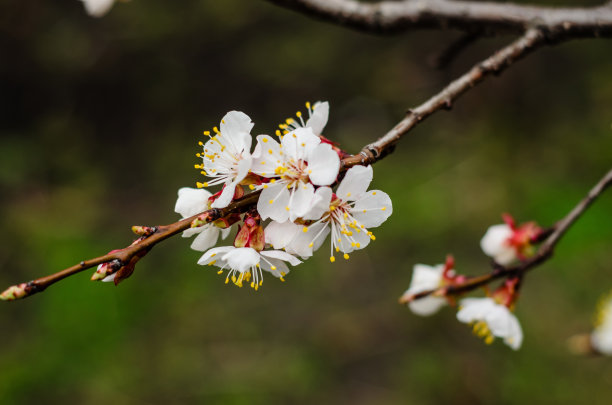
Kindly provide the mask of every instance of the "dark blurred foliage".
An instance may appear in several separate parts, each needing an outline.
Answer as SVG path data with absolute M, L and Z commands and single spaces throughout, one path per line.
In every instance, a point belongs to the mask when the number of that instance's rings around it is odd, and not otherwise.
M 472 275 L 488 271 L 488 261 L 477 244 L 488 225 L 500 222 L 501 211 L 548 226 L 565 214 L 612 165 L 612 56 L 610 40 L 581 40 L 541 50 L 466 94 L 454 107 L 427 120 L 402 141 L 395 153 L 376 165 L 374 186 L 391 194 L 395 210 L 370 247 L 332 265 L 322 252 L 293 271 L 284 284 L 269 276 L 259 292 L 226 286 L 213 270 L 197 266 L 198 253 L 189 250 L 189 241 L 177 237 L 158 246 L 139 264 L 133 277 L 118 287 L 88 282 L 90 271 L 67 280 L 28 300 L 0 305 L 0 402 L 8 404 L 52 403 L 99 404 L 224 403 L 495 404 L 609 404 L 612 400 L 612 360 L 574 357 L 566 352 L 565 340 L 573 334 L 589 330 L 597 297 L 611 288 L 612 195 L 604 195 L 561 242 L 553 259 L 529 275 L 516 310 L 525 331 L 524 348 L 515 353 L 499 342 L 489 347 L 455 321 L 453 309 L 423 320 L 395 302 L 408 285 L 414 263 L 441 263 L 448 252 L 455 253 L 458 270 Z M 4 286 L 48 274 L 131 242 L 130 225 L 170 223 L 179 218 L 172 212 L 178 188 L 200 180 L 193 166 L 201 131 L 216 125 L 225 112 L 235 109 L 247 112 L 256 124 L 254 134 L 272 132 L 278 122 L 302 109 L 305 101 L 330 100 L 332 114 L 325 134 L 353 153 L 393 126 L 409 106 L 417 105 L 511 38 L 481 39 L 444 70 L 434 70 L 428 62 L 461 33 L 422 31 L 380 38 L 321 23 L 262 1 L 234 0 L 182 1 L 138 0 L 119 4 L 103 19 L 88 18 L 79 1 L 0 1 L 0 284 Z

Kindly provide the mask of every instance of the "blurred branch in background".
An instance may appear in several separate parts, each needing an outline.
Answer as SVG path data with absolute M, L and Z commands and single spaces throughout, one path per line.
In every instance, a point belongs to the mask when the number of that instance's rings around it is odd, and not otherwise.
M 398 302 L 404 304 L 424 298 L 431 295 L 439 297 L 454 297 L 487 285 L 496 280 L 503 278 L 512 278 L 517 277 L 521 279 L 525 273 L 543 263 L 552 257 L 555 247 L 562 237 L 576 221 L 591 205 L 612 183 L 612 170 L 610 170 L 567 215 L 551 228 L 541 233 L 538 238 L 543 241 L 534 255 L 515 266 L 507 267 L 493 261 L 493 269 L 489 274 L 468 278 L 458 283 L 451 285 L 402 296 Z
M 509 3 L 499 3 L 437 0 L 417 1 L 413 0 L 397 1 L 382 1 L 371 4 L 366 4 L 353 0 L 267 0 L 275 4 L 314 16 L 326 21 L 369 32 L 380 33 L 392 33 L 416 29 L 446 29 L 451 28 L 469 32 L 480 30 L 485 34 L 523 33 L 528 28 L 536 26 L 547 32 L 548 39 L 559 39 L 563 37 L 599 37 L 612 35 L 612 6 L 608 3 L 599 7 L 583 8 L 556 8 L 520 5 Z

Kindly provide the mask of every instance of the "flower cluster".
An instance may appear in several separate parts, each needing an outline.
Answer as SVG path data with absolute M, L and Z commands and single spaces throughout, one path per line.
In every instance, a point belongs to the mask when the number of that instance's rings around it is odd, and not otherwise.
M 307 103 L 308 119 L 297 111 L 296 117 L 285 120 L 275 132 L 275 136 L 259 135 L 252 151 L 252 131 L 254 124 L 246 114 L 236 111 L 226 113 L 218 127 L 203 133 L 210 139 L 199 143 L 203 150 L 196 155 L 203 160 L 195 166 L 207 180 L 197 183 L 197 188 L 181 188 L 174 210 L 185 219 L 212 208 L 222 209 L 243 196 L 246 188 L 260 192 L 257 206 L 242 214 L 232 214 L 211 223 L 191 228 L 182 233 L 185 238 L 197 235 L 191 245 L 192 249 L 205 252 L 198 264 L 219 267 L 219 274 L 226 274 L 225 280 L 239 286 L 246 284 L 257 290 L 263 284 L 263 270 L 282 280 L 290 270 L 286 263 L 295 266 L 312 255 L 331 234 L 330 261 L 335 262 L 337 253 L 349 260 L 349 253 L 367 246 L 376 236 L 369 230 L 380 225 L 392 214 L 392 204 L 388 194 L 378 190 L 367 190 L 373 178 L 372 166 L 356 166 L 349 169 L 340 182 L 340 157 L 347 155 L 321 135 L 328 119 L 329 105 L 326 101 L 313 104 Z M 235 223 L 237 230 L 232 246 L 214 247 L 219 239 L 227 237 Z M 214 195 L 206 189 L 215 186 L 222 186 Z
M 513 349 L 518 350 L 522 344 L 523 336 L 519 321 L 512 312 L 518 296 L 518 288 L 521 281 L 520 277 L 509 277 L 501 286 L 491 293 L 487 289 L 487 296 L 483 298 L 462 298 L 458 303 L 457 318 L 460 322 L 470 324 L 473 328 L 474 334 L 484 339 L 487 344 L 491 344 L 497 336 Z M 411 284 L 399 301 L 407 304 L 413 313 L 424 316 L 432 315 L 447 304 L 455 305 L 455 298 L 470 281 L 468 277 L 456 274 L 453 257 L 449 256 L 444 265 L 430 266 L 419 264 L 414 266 Z M 527 259 L 534 254 L 534 245 L 541 236 L 542 230 L 533 222 L 517 226 L 511 215 L 503 214 L 504 224 L 490 226 L 480 242 L 483 252 L 494 260 L 497 265 L 507 266 Z

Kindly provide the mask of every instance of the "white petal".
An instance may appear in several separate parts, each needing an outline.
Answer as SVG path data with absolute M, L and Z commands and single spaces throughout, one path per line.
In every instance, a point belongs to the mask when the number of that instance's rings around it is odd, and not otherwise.
M 303 262 L 302 261 L 290 254 L 279 250 L 265 250 L 260 252 L 260 254 L 268 258 L 272 258 L 277 259 L 289 262 L 291 265 L 296 266 Z
M 288 158 L 292 158 L 296 160 L 304 160 L 311 152 L 315 147 L 319 145 L 321 141 L 319 137 L 314 134 L 310 128 L 298 128 L 283 136 L 281 143 L 281 147 L 284 155 Z
M 440 310 L 444 306 L 448 303 L 444 298 L 429 296 L 413 301 L 408 304 L 409 309 L 415 314 L 421 316 L 428 316 L 432 315 Z
M 457 313 L 457 318 L 460 322 L 469 324 L 478 320 L 484 320 L 486 315 L 495 305 L 494 301 L 490 298 L 464 298 L 459 303 L 459 310 Z
M 345 201 L 354 201 L 359 199 L 367 190 L 373 178 L 373 171 L 371 166 L 363 167 L 365 166 L 354 166 L 348 170 L 344 178 L 341 182 L 336 192 L 339 198 Z
M 316 102 L 313 106 L 313 113 L 307 121 L 306 126 L 311 128 L 314 133 L 318 135 L 322 134 L 322 132 L 328 120 L 329 112 L 329 102 Z
M 356 201 L 354 206 L 351 210 L 351 215 L 361 224 L 368 228 L 380 226 L 392 214 L 393 210 L 391 199 L 389 197 L 386 193 L 379 190 L 371 190 Z
M 202 232 L 205 225 L 199 227 L 189 228 L 184 231 L 183 230 L 182 236 L 183 238 L 187 238 L 191 237 L 196 234 L 198 234 Z
M 277 177 L 275 173 L 275 169 L 284 165 L 284 158 L 281 154 L 281 145 L 268 135 L 260 135 L 256 138 L 258 142 L 252 155 L 253 158 L 251 167 L 251 171 L 256 174 L 266 177 Z
M 331 202 L 332 194 L 332 189 L 328 187 L 319 187 L 315 192 L 312 201 L 311 206 L 309 210 L 303 217 L 304 219 L 309 220 L 317 220 L 321 218 L 325 213 L 329 211 L 329 207 Z
M 84 4 L 86 10 L 89 15 L 96 17 L 100 17 L 104 15 L 109 11 L 113 4 L 115 0 L 81 0 Z
M 598 327 L 591 335 L 591 342 L 594 348 L 600 353 L 608 355 L 612 355 L 612 328 L 605 328 Z
M 210 263 L 214 261 L 219 265 L 218 261 L 222 261 L 222 256 L 226 253 L 236 249 L 235 247 L 231 246 L 223 246 L 208 250 L 198 261 L 197 263 L 201 265 L 205 265 Z
M 179 213 L 184 218 L 190 217 L 207 210 L 208 199 L 212 194 L 206 190 L 184 187 L 178 190 L 178 198 L 175 205 L 175 212 Z
M 191 249 L 204 252 L 214 246 L 217 242 L 219 234 L 220 229 L 213 225 L 209 224 L 202 227 L 204 228 L 200 234 L 194 239 L 191 245 Z
M 212 208 L 225 208 L 232 202 L 235 191 L 236 185 L 245 178 L 248 173 L 251 166 L 251 158 L 250 156 L 243 159 L 238 162 L 238 172 L 232 181 L 225 186 L 221 194 L 211 205 Z
M 332 184 L 336 179 L 338 175 L 340 166 L 340 160 L 337 153 L 333 150 L 329 144 L 319 144 L 308 154 L 308 172 L 310 180 L 313 184 L 324 186 Z
M 304 183 L 299 181 L 293 191 L 293 195 L 290 199 L 289 208 L 290 206 L 289 219 L 294 222 L 296 218 L 303 217 L 307 213 L 310 208 L 315 194 L 313 185 L 309 183 Z
M 230 233 L 231 231 L 231 225 L 230 227 L 222 229 L 221 230 L 221 235 L 222 239 L 226 239 Z
M 416 264 L 413 269 L 412 279 L 408 291 L 411 294 L 415 294 L 423 291 L 435 289 L 439 287 L 441 283 L 444 269 L 444 265 L 430 266 L 422 264 Z
M 260 262 L 261 269 L 267 271 L 271 273 L 278 278 L 282 277 L 290 272 L 289 267 L 281 260 L 272 258 L 270 259 L 262 259 Z M 271 267 L 274 266 L 274 269 Z
M 299 231 L 285 249 L 289 253 L 298 255 L 304 258 L 312 256 L 313 252 L 317 250 L 322 245 L 330 231 L 330 227 L 328 223 L 324 222 L 321 222 L 307 227 L 307 232 Z M 313 246 L 310 246 L 311 242 Z
M 258 264 L 260 260 L 260 256 L 258 252 L 251 248 L 245 247 L 247 248 L 236 248 L 226 253 L 222 256 L 222 260 L 226 261 L 229 267 L 238 271 L 242 273 L 243 272 Z
M 491 257 L 500 264 L 505 265 L 509 264 L 517 259 L 516 252 L 506 241 L 512 236 L 513 232 L 511 228 L 506 224 L 500 224 L 489 227 L 480 242 L 480 246 L 485 254 Z
M 285 183 L 281 182 L 270 184 L 265 188 L 263 190 L 258 201 L 257 210 L 263 219 L 270 218 L 278 222 L 284 222 L 288 220 L 289 216 L 289 210 L 285 209 L 288 207 L 290 195 Z
M 280 249 L 285 248 L 302 228 L 301 226 L 288 221 L 281 223 L 273 221 L 265 228 L 264 235 L 265 233 L 265 241 L 276 249 Z
M 239 152 L 243 151 L 250 152 L 252 139 L 250 133 L 254 125 L 249 117 L 242 112 L 236 111 L 230 111 L 223 118 L 220 125 L 220 130 L 223 135 L 229 137 L 231 141 L 231 145 Z

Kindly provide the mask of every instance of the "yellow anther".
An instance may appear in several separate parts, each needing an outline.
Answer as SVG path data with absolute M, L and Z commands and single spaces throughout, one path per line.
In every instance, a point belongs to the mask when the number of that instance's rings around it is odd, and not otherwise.
M 252 184 L 250 184 L 249 187 L 250 190 L 254 190 L 255 188 L 256 187 Z
M 313 243 L 312 242 L 307 246 L 311 248 L 313 247 Z
M 271 149 L 269 149 L 268 152 L 269 154 L 273 154 L 273 150 Z
M 274 200 L 269 200 L 269 204 L 273 204 Z
M 276 181 L 276 179 L 272 179 L 271 178 L 270 183 L 275 183 Z
M 204 171 L 202 171 L 199 173 L 205 176 L 208 174 Z
M 348 260 L 349 259 L 349 255 L 345 253 L 343 257 L 344 257 L 344 259 Z
M 225 283 L 226 284 L 230 283 L 229 282 L 229 278 L 226 278 Z
M 296 134 L 295 133 L 291 135 L 295 138 L 297 138 Z
M 356 247 L 359 248 L 360 248 L 360 243 L 356 243 Z
M 302 143 L 301 146 L 304 147 L 305 147 L 305 143 Z
M 335 257 L 333 256 L 330 257 L 330 262 L 333 262 L 331 263 L 335 262 Z
M 216 253 L 212 253 L 211 256 L 212 257 L 216 256 Z
M 216 260 L 211 261 L 208 265 L 210 266 L 213 266 L 216 262 Z
M 340 250 L 339 247 L 336 247 L 335 250 L 337 252 L 341 251 Z
M 283 133 L 283 135 L 285 135 L 289 133 L 289 131 L 288 130 L 284 130 Z M 281 139 L 282 141 L 282 136 Z
M 351 194 L 349 191 L 347 194 L 347 197 L 350 197 L 351 195 Z
M 330 211 L 333 211 L 337 208 L 335 206 L 330 206 Z
M 199 146 L 203 146 L 204 145 L 202 141 L 199 141 L 198 144 Z
M 374 191 L 372 194 L 372 195 L 376 195 L 378 193 Z
M 264 137 L 263 139 L 262 137 L 262 142 L 267 143 L 268 142 L 268 138 Z
M 235 275 L 234 274 L 231 278 L 232 282 L 236 283 L 237 279 Z
M 220 270 L 216 273 L 218 274 L 222 274 L 223 272 L 223 270 Z
M 292 118 L 287 118 L 285 122 L 286 122 L 286 124 L 290 125 L 294 123 L 296 121 Z
M 290 210 L 289 206 L 287 206 L 285 207 L 286 211 L 289 211 Z
M 263 186 L 264 189 L 267 189 L 268 187 L 267 183 L 266 185 L 265 183 Z
M 211 136 L 210 131 L 205 131 L 202 133 L 206 136 L 210 136 L 210 134 Z
M 345 219 L 348 218 L 348 212 L 347 214 L 345 211 L 344 216 Z
M 196 169 L 202 169 L 204 168 L 202 164 L 195 164 L 194 167 Z
M 282 276 L 280 277 L 279 278 L 281 282 L 285 282 L 285 280 Z
M 299 119 L 302 115 L 301 111 L 297 111 L 296 115 Z
M 384 211 L 386 210 L 386 207 L 382 207 L 381 210 Z
M 220 133 L 218 128 L 215 126 L 214 128 L 213 126 L 213 131 L 217 134 L 219 134 Z
M 276 266 L 271 266 L 271 270 L 273 270 L 273 271 L 277 269 Z
M 351 242 L 351 246 L 354 247 L 356 246 L 356 243 L 355 242 Z
M 306 233 L 308 231 L 308 227 L 304 226 L 303 228 L 303 232 Z
M 364 208 L 363 213 L 366 213 L 367 210 L 365 209 Z
M 309 110 L 311 109 L 311 105 L 310 102 L 306 102 L 305 104 L 307 109 Z
M 250 286 L 252 287 L 250 288 L 255 288 L 255 283 L 253 282 L 255 281 L 251 282 Z
M 275 132 L 276 136 L 280 137 L 281 135 L 281 134 L 280 130 L 276 130 Z

